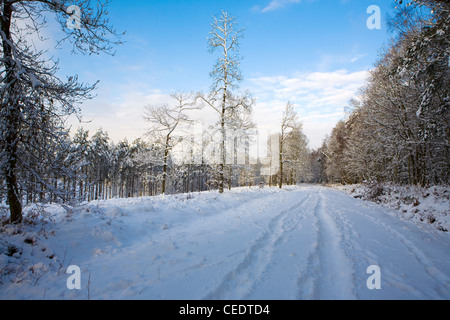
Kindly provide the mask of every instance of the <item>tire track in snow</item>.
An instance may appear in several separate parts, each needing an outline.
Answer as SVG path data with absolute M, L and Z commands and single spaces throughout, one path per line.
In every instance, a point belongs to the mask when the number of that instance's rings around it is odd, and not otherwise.
M 366 217 L 371 221 L 379 226 L 389 233 L 395 238 L 413 255 L 416 260 L 423 268 L 428 275 L 438 283 L 444 284 L 447 292 L 440 292 L 441 288 L 430 298 L 439 299 L 446 296 L 450 293 L 450 278 L 445 274 L 436 266 L 434 264 L 423 251 L 414 245 L 412 241 L 408 240 L 406 236 L 397 231 L 393 228 L 385 223 L 368 215 Z M 404 287 L 411 290 L 411 287 L 403 284 Z M 403 283 L 399 280 L 396 284 L 399 285 Z M 416 290 L 417 294 L 419 292 Z M 393 279 L 394 281 L 397 279 Z
M 362 207 L 370 211 L 355 208 L 347 209 L 345 213 L 335 204 L 340 202 L 338 198 L 328 198 L 334 200 L 331 206 L 339 217 L 340 225 L 346 235 L 344 239 L 350 249 L 353 260 L 358 262 L 360 271 L 363 273 L 366 267 L 370 265 L 376 265 L 383 261 L 385 262 L 382 274 L 383 289 L 380 293 L 380 297 L 384 297 L 386 288 L 394 288 L 405 294 L 408 298 L 433 299 L 441 299 L 449 296 L 450 289 L 450 278 L 439 269 L 422 249 L 415 245 L 413 241 L 408 239 L 408 235 L 411 236 L 416 233 L 405 233 L 391 225 L 382 221 L 381 217 L 372 214 L 375 204 L 361 202 Z M 432 290 L 423 290 L 417 281 L 412 281 L 418 273 L 411 272 L 413 269 L 405 269 L 406 273 L 399 271 L 396 264 L 389 260 L 389 255 L 385 252 L 378 252 L 379 248 L 371 246 L 382 244 L 375 239 L 368 241 L 367 235 L 358 233 L 355 228 L 354 222 L 349 220 L 351 216 L 361 218 L 360 223 L 367 221 L 371 223 L 373 230 L 380 230 L 376 233 L 386 232 L 385 240 L 390 236 L 398 242 L 406 251 L 407 255 L 411 256 L 431 279 L 430 280 L 439 284 Z M 363 286 L 365 279 L 358 279 L 360 286 Z M 393 297 L 397 297 L 399 293 L 388 293 Z M 361 273 L 359 277 L 364 278 Z M 396 247 L 391 249 L 398 250 Z M 395 270 L 391 270 L 393 266 Z
M 301 300 L 312 299 L 314 298 L 315 286 L 316 279 L 320 276 L 319 272 L 319 268 L 320 264 L 318 250 L 319 226 L 319 219 L 315 213 L 318 209 L 319 203 L 319 198 L 317 195 L 315 198 L 315 203 L 311 212 L 309 218 L 312 223 L 313 233 L 311 236 L 310 241 L 312 241 L 311 246 L 311 251 L 308 256 L 304 265 L 300 267 L 300 272 L 297 277 L 296 286 L 296 291 L 293 295 L 295 300 Z
M 270 263 L 274 252 L 277 246 L 283 239 L 286 232 L 295 228 L 299 224 L 288 218 L 310 198 L 311 194 L 309 193 L 302 200 L 289 208 L 281 212 L 270 220 L 266 230 L 263 233 L 250 247 L 247 251 L 242 261 L 235 268 L 225 275 L 216 289 L 206 295 L 205 300 L 220 300 L 224 299 L 241 300 L 248 296 L 252 292 L 255 282 L 260 281 L 262 276 Z
M 353 260 L 356 261 L 359 266 L 355 266 L 361 273 L 354 279 L 359 285 L 360 288 L 365 288 L 367 276 L 364 272 L 369 265 L 378 265 L 382 259 L 373 252 L 371 248 L 363 245 L 359 242 L 364 242 L 363 238 L 367 238 L 356 231 L 354 223 L 350 221 L 348 215 L 353 213 L 369 220 L 369 221 L 377 223 L 376 226 L 381 226 L 376 222 L 360 212 L 356 210 L 351 210 L 344 214 L 341 209 L 335 205 L 332 205 L 334 212 L 339 216 L 340 226 L 345 235 L 344 240 L 350 249 Z M 383 268 L 383 282 L 393 285 L 408 293 L 412 293 L 418 297 L 422 296 L 419 290 L 412 285 L 406 283 L 397 275 Z
M 299 270 L 313 247 L 310 245 L 311 239 L 315 239 L 313 219 L 311 219 L 311 214 L 312 210 L 316 204 L 313 194 L 308 191 L 307 199 L 297 208 L 284 217 L 283 222 L 284 234 L 275 242 L 276 250 L 274 250 L 270 263 L 265 266 L 265 270 L 253 284 L 250 293 L 243 298 L 253 300 L 267 299 L 274 296 L 278 299 L 297 299 L 298 291 L 297 281 Z
M 348 257 L 342 247 L 342 240 L 343 236 L 336 223 L 328 211 L 322 190 L 320 190 L 318 196 L 317 204 L 314 210 L 314 216 L 316 217 L 317 241 L 315 250 L 310 254 L 307 265 L 298 281 L 300 299 L 343 299 L 357 299 L 352 289 L 354 287 L 353 272 L 353 265 Z

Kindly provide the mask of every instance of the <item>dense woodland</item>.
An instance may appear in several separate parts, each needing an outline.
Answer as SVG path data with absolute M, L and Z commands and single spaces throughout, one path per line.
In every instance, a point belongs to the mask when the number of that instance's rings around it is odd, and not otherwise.
M 399 184 L 422 185 L 449 184 L 450 94 L 450 1 L 413 1 L 411 5 L 399 6 L 395 17 L 391 18 L 389 24 L 395 36 L 390 45 L 385 47 L 379 59 L 372 70 L 366 85 L 361 89 L 360 98 L 351 101 L 352 113 L 335 127 L 331 135 L 325 142 L 317 156 L 323 165 L 320 170 L 321 180 L 344 183 L 356 183 L 366 181 L 391 182 Z
M 449 183 L 450 31 L 450 2 L 438 0 L 416 1 L 398 5 L 398 14 L 390 19 L 393 39 L 384 49 L 359 95 L 349 102 L 352 112 L 337 125 L 318 150 L 310 150 L 299 119 L 292 104 L 286 100 L 286 111 L 280 115 L 279 133 L 268 140 L 270 154 L 264 159 L 252 159 L 248 151 L 255 128 L 251 118 L 255 102 L 248 92 L 239 90 L 238 84 L 242 79 L 239 67 L 239 44 L 243 30 L 238 28 L 236 19 L 224 12 L 212 22 L 209 44 L 212 53 L 220 56 L 211 73 L 211 91 L 207 93 L 180 93 L 172 95 L 173 104 L 158 106 L 143 106 L 143 116 L 148 124 L 148 132 L 136 141 L 112 142 L 105 131 L 89 132 L 81 128 L 70 134 L 63 120 L 69 115 L 77 113 L 76 104 L 90 98 L 95 86 L 80 85 L 76 76 L 63 81 L 56 77 L 57 63 L 45 59 L 42 52 L 34 52 L 21 34 L 37 30 L 48 12 L 67 18 L 62 1 L 19 1 L 23 6 L 13 11 L 7 1 L 1 1 L 2 19 L 1 80 L 0 201 L 11 205 L 11 222 L 21 222 L 21 205 L 36 202 L 64 202 L 74 204 L 85 201 L 118 197 L 138 197 L 219 189 L 221 193 L 227 188 L 239 186 L 280 186 L 286 184 L 335 182 L 348 184 L 372 181 L 420 185 Z M 94 11 L 83 8 L 98 18 L 80 21 L 87 32 L 79 34 L 66 29 L 75 49 L 82 52 L 107 52 L 120 43 L 120 37 L 104 18 L 105 10 Z M 192 123 L 188 112 L 199 108 L 213 108 L 217 113 L 217 123 L 204 131 L 202 142 L 194 141 L 181 130 Z M 22 31 L 11 25 L 12 14 L 32 16 L 34 25 Z M 175 150 L 181 146 L 188 151 L 175 160 Z M 226 142 L 231 132 L 238 132 L 231 145 Z M 98 33 L 117 36 L 113 42 L 110 36 L 98 37 Z

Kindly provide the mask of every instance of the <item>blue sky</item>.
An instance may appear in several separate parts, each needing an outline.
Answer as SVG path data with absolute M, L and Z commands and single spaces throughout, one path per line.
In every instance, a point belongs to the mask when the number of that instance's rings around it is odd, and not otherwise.
M 145 105 L 169 102 L 168 95 L 175 91 L 208 91 L 210 84 L 209 74 L 217 57 L 208 52 L 207 39 L 213 15 L 219 15 L 222 9 L 237 17 L 239 25 L 246 28 L 245 38 L 241 40 L 242 71 L 245 79 L 240 85 L 241 89 L 249 89 L 257 101 L 254 110 L 254 118 L 262 132 L 277 130 L 286 101 L 291 101 L 295 106 L 310 142 L 311 147 L 319 147 L 324 137 L 344 115 L 344 108 L 351 97 L 357 93 L 377 59 L 379 51 L 391 36 L 386 27 L 386 15 L 393 12 L 394 0 L 223 0 L 219 1 L 195 0 L 184 1 L 168 0 L 112 0 L 110 7 L 110 21 L 118 31 L 126 31 L 124 38 L 125 44 L 117 48 L 115 56 L 93 56 L 71 55 L 68 50 L 62 49 L 51 52 L 60 59 L 62 75 L 78 74 L 80 81 L 92 83 L 100 79 L 97 99 L 82 104 L 83 118 L 91 122 L 80 125 L 94 131 L 100 127 L 109 132 L 110 137 L 116 141 L 126 137 L 130 141 L 141 136 L 145 131 L 146 126 L 141 116 Z M 370 5 L 377 5 L 381 8 L 382 26 L 380 30 L 368 30 L 366 23 L 371 15 L 366 12 Z M 201 117 L 213 117 L 206 109 Z M 81 126 L 75 121 L 70 121 L 74 128 Z

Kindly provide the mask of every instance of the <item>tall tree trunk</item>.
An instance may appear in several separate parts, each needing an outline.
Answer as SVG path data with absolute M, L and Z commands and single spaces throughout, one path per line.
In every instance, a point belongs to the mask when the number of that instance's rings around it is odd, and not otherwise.
M 219 193 L 224 193 L 224 186 L 225 174 L 224 174 L 226 158 L 226 130 L 225 126 L 226 106 L 226 85 L 224 90 L 223 97 L 222 105 L 221 122 L 221 135 L 222 135 L 220 159 L 219 174 Z
M 164 154 L 163 174 L 162 187 L 162 194 L 164 195 L 166 192 L 166 182 L 167 174 L 168 162 L 169 150 L 170 136 L 167 136 L 166 138 L 166 142 Z
M 6 161 L 5 170 L 5 178 L 7 190 L 7 198 L 10 208 L 10 222 L 13 224 L 21 223 L 23 218 L 22 213 L 22 208 L 16 173 L 17 167 L 18 135 L 18 124 L 20 117 L 20 113 L 18 105 L 17 97 L 19 89 L 14 74 L 15 63 L 13 58 L 12 47 L 13 40 L 10 33 L 12 13 L 12 4 L 4 2 L 1 20 L 3 55 L 6 76 L 5 79 L 6 89 L 4 103 L 1 107 L 6 111 L 5 124 L 6 126 L 4 136 L 5 149 L 4 149 Z
M 280 146 L 279 161 L 280 173 L 279 188 L 282 189 L 283 185 L 283 140 L 282 142 L 283 137 L 281 135 L 280 140 Z

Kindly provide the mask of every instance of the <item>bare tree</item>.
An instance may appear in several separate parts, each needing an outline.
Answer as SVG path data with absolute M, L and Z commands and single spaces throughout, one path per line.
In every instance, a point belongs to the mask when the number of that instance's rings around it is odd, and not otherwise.
M 192 94 L 177 93 L 170 96 L 177 102 L 173 107 L 167 105 L 157 106 L 152 106 L 150 105 L 145 107 L 144 116 L 145 121 L 150 122 L 150 128 L 148 129 L 147 136 L 151 136 L 164 148 L 163 165 L 162 193 L 166 194 L 166 187 L 168 164 L 170 153 L 173 148 L 180 140 L 175 138 L 175 131 L 184 123 L 190 122 L 187 112 L 191 110 L 195 110 L 200 108 L 196 105 L 196 100 Z
M 96 53 L 105 52 L 112 54 L 112 45 L 120 43 L 118 36 L 108 23 L 105 17 L 108 0 L 88 1 L 77 1 L 79 10 L 77 28 L 69 28 L 66 24 L 67 19 L 73 18 L 66 5 L 74 1 L 54 0 L 0 0 L 0 37 L 1 41 L 0 62 L 0 142 L 0 166 L 6 183 L 7 197 L 10 207 L 10 223 L 20 223 L 22 219 L 22 210 L 20 190 L 26 188 L 26 181 L 20 181 L 18 174 L 20 170 L 30 172 L 34 179 L 42 184 L 47 184 L 45 176 L 39 168 L 40 162 L 36 155 L 47 150 L 53 150 L 47 145 L 58 146 L 62 135 L 64 120 L 68 115 L 77 114 L 80 110 L 75 106 L 85 99 L 93 98 L 91 94 L 97 85 L 79 84 L 76 75 L 64 81 L 57 77 L 58 63 L 44 58 L 44 52 L 35 50 L 27 41 L 31 35 L 40 35 L 39 30 L 47 25 L 46 19 L 51 14 L 56 16 L 66 36 L 61 41 L 69 41 L 73 46 L 73 50 L 82 53 Z

